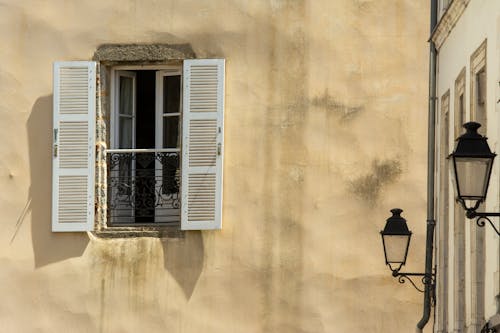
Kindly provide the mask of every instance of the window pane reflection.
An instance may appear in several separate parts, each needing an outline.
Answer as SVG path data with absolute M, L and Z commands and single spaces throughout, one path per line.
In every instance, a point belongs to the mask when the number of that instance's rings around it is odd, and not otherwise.
M 168 117 L 163 117 L 163 148 L 180 148 L 180 127 L 179 116 L 172 116 Z

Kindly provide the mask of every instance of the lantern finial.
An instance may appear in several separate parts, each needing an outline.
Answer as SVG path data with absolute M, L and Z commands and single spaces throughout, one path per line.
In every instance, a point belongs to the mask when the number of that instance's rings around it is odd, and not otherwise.
M 467 134 L 478 134 L 477 131 L 481 126 L 481 124 L 476 122 L 467 122 L 469 123 L 465 123 L 463 126 L 467 131 L 466 135 Z

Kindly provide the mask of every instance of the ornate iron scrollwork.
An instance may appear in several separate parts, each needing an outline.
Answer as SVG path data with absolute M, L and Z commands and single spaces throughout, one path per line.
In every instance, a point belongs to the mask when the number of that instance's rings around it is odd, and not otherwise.
M 398 278 L 398 282 L 402 284 L 404 284 L 406 281 L 407 280 L 411 283 L 416 290 L 422 293 L 424 292 L 424 290 L 417 287 L 417 286 L 413 280 L 408 276 L 402 275 L 401 274 Z
M 480 201 L 479 203 L 475 203 L 477 205 L 472 208 L 467 208 L 463 203 L 462 205 L 466 210 L 466 214 L 467 218 L 472 219 L 477 218 L 476 220 L 476 224 L 480 227 L 485 227 L 487 221 L 498 235 L 500 236 L 500 229 L 495 226 L 495 225 L 490 218 L 491 217 L 500 217 L 500 212 L 477 212 L 476 210 L 479 206 Z
M 399 272 L 399 270 L 393 270 L 393 277 L 397 278 L 399 283 L 403 284 L 409 281 L 412 286 L 419 292 L 424 293 L 425 289 L 419 288 L 415 282 L 411 277 L 421 277 L 421 282 L 424 287 L 430 287 L 431 303 L 433 305 L 435 305 L 435 274 L 433 273 L 428 274 L 424 273 L 409 273 Z
M 405 283 L 407 279 L 411 284 L 412 284 L 412 286 L 420 292 L 422 293 L 425 291 L 422 289 L 420 289 L 410 277 L 405 275 L 402 275 L 398 276 L 398 282 L 401 283 Z M 423 277 L 422 279 L 422 284 L 423 282 Z
M 112 224 L 129 223 L 139 222 L 144 223 L 161 222 L 165 223 L 172 222 L 178 222 L 180 218 L 180 163 L 179 152 L 119 152 L 108 153 L 108 217 Z
M 498 235 L 500 235 L 500 231 L 494 224 L 487 216 L 481 216 L 477 218 L 476 223 L 479 227 L 484 227 L 486 223 L 486 221 L 488 222 Z

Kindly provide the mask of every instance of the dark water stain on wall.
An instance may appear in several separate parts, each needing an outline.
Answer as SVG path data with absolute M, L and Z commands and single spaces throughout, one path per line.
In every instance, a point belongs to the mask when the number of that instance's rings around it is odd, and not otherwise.
M 383 186 L 395 182 L 402 172 L 401 163 L 396 159 L 392 160 L 386 160 L 382 161 L 374 160 L 370 173 L 355 180 L 350 183 L 350 191 L 356 196 L 372 205 L 378 200 L 381 191 Z
M 308 77 L 306 61 L 307 41 L 304 23 L 307 15 L 305 1 L 275 2 L 276 8 L 270 8 L 268 21 L 273 22 L 266 27 L 269 47 L 267 63 L 268 69 L 268 93 L 267 97 L 268 111 L 264 114 L 267 118 L 263 148 L 271 158 L 266 159 L 263 166 L 263 175 L 265 179 L 264 193 L 271 193 L 263 204 L 265 224 L 264 229 L 264 243 L 262 251 L 262 303 L 260 324 L 262 332 L 304 332 L 303 328 L 304 310 L 302 301 L 303 261 L 303 203 L 300 199 L 306 188 L 307 179 L 297 182 L 287 175 L 291 170 L 300 169 L 307 155 L 304 137 L 304 127 L 308 122 L 308 110 L 307 93 Z
M 363 112 L 366 108 L 362 105 L 351 105 L 341 102 L 329 93 L 327 89 L 323 94 L 310 98 L 302 96 L 296 97 L 284 107 L 288 110 L 287 118 L 281 122 L 281 126 L 293 126 L 302 122 L 307 115 L 306 112 L 315 112 L 315 109 L 325 111 L 328 116 L 336 117 L 340 122 L 344 122 L 352 120 Z M 284 108 L 280 105 L 275 108 Z
M 355 106 L 347 105 L 338 101 L 332 96 L 328 92 L 326 89 L 323 95 L 317 96 L 310 100 L 310 104 L 315 107 L 319 107 L 324 109 L 340 117 L 341 120 L 349 120 L 353 118 L 364 110 L 364 106 Z

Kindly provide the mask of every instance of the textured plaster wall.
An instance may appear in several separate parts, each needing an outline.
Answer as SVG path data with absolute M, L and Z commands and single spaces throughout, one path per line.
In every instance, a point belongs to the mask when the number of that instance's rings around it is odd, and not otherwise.
M 407 270 L 422 270 L 425 217 L 428 1 L 399 0 L 231 1 L 53 1 L 0 1 L 0 157 L 0 208 L 3 231 L 0 235 L 0 332 L 341 332 L 411 332 L 421 316 L 421 296 L 408 285 L 398 285 L 384 265 L 379 232 L 392 207 L 402 207 L 414 233 Z M 226 92 L 223 230 L 185 233 L 185 238 L 96 239 L 85 233 L 54 234 L 50 232 L 51 174 L 52 77 L 53 60 L 90 60 L 98 46 L 107 43 L 190 43 L 198 57 L 222 57 L 226 59 Z

